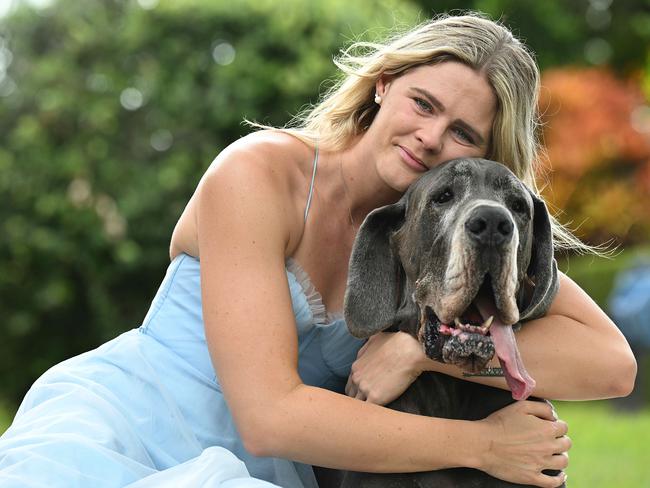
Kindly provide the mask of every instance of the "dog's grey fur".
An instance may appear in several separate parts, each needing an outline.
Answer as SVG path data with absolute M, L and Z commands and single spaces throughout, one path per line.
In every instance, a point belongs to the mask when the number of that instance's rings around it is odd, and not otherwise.
M 461 343 L 452 336 L 439 334 L 427 319 L 434 313 L 442 324 L 452 324 L 473 301 L 486 276 L 490 275 L 494 302 L 502 323 L 511 325 L 542 316 L 548 308 L 558 289 L 557 267 L 554 261 L 550 220 L 545 204 L 503 165 L 482 159 L 458 159 L 434 168 L 412 185 L 399 202 L 377 209 L 369 214 L 360 228 L 351 256 L 344 317 L 353 336 L 364 338 L 385 330 L 408 332 L 421 341 L 428 357 L 445 362 L 451 362 L 468 371 L 480 371 L 494 354 L 490 337 L 472 333 Z M 476 420 L 514 401 L 508 392 L 435 373 L 423 373 L 401 397 L 387 407 L 428 416 Z M 404 475 L 339 472 L 317 469 L 320 486 L 361 487 L 503 487 L 520 486 L 498 480 L 474 469 L 454 469 Z M 441 445 L 431 445 L 432 450 L 446 449 Z

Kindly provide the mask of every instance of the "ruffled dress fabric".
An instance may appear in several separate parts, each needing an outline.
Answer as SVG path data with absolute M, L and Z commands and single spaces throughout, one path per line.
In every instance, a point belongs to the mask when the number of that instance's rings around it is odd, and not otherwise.
M 199 260 L 182 254 L 172 262 L 141 327 L 127 332 L 96 349 L 58 364 L 45 373 L 31 388 L 20 407 L 11 426 L 0 439 L 0 487 L 79 487 L 108 488 L 128 486 L 134 488 L 194 486 L 230 488 L 257 487 L 318 488 L 311 466 L 283 459 L 251 456 L 245 449 L 225 400 L 210 360 L 202 320 Z M 362 341 L 351 337 L 342 318 L 328 317 L 320 297 L 296 262 L 290 259 L 287 263 L 287 282 L 291 295 L 299 342 L 299 374 L 306 384 L 341 392 Z

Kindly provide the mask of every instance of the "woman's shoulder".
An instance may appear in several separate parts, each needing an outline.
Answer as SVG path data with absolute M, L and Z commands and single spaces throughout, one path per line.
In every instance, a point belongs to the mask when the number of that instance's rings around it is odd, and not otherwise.
M 199 257 L 197 226 L 198 219 L 197 204 L 200 199 L 211 193 L 230 194 L 233 199 L 245 194 L 248 201 L 260 206 L 281 208 L 282 221 L 286 222 L 289 234 L 288 240 L 290 247 L 299 241 L 302 230 L 302 210 L 307 194 L 306 180 L 311 176 L 311 162 L 313 158 L 313 149 L 295 137 L 280 131 L 263 130 L 248 135 L 231 144 L 218 155 L 208 168 L 175 227 L 170 244 L 170 255 L 173 257 L 181 251 Z
M 271 130 L 262 130 L 243 137 L 223 150 L 209 167 L 197 189 L 197 195 L 207 192 L 216 192 L 233 191 L 246 194 L 249 201 L 261 206 L 271 206 L 279 209 L 279 213 L 288 226 L 291 244 L 298 239 L 302 231 L 304 205 L 308 194 L 314 158 L 314 148 L 293 136 L 284 132 Z
M 226 147 L 214 160 L 206 172 L 203 179 L 216 184 L 223 184 L 225 180 L 235 183 L 242 180 L 253 182 L 266 186 L 270 185 L 283 194 L 292 195 L 303 188 L 305 180 L 311 176 L 311 172 L 315 149 L 299 139 L 287 133 L 277 130 L 261 130 L 243 137 Z
M 277 130 L 261 130 L 243 137 L 229 145 L 213 162 L 208 172 L 221 168 L 233 166 L 240 166 L 249 171 L 281 175 L 285 177 L 296 173 L 296 176 L 304 175 L 310 172 L 315 149 L 293 135 Z

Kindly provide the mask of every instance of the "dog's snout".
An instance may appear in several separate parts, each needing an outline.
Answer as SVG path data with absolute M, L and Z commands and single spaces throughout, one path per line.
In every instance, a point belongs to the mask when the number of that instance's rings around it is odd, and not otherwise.
M 513 223 L 507 212 L 502 208 L 490 206 L 483 206 L 474 210 L 465 224 L 466 231 L 470 238 L 481 245 L 494 246 L 499 246 L 509 242 L 513 233 Z

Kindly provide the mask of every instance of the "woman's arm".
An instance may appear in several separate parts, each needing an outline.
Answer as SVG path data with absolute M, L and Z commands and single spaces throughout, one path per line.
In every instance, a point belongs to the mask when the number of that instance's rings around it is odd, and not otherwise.
M 549 406 L 533 402 L 523 402 L 479 422 L 427 418 L 395 411 L 303 384 L 297 372 L 297 337 L 284 266 L 285 249 L 292 240 L 292 218 L 296 211 L 286 186 L 287 177 L 280 168 L 265 164 L 255 151 L 240 150 L 226 155 L 204 178 L 198 191 L 198 225 L 204 322 L 211 356 L 225 396 L 247 450 L 258 456 L 275 456 L 334 468 L 380 472 L 411 472 L 457 466 L 471 466 L 512 481 L 532 483 L 541 486 L 557 486 L 562 478 L 541 475 L 541 467 L 566 467 L 566 456 L 552 456 L 570 448 L 565 423 L 541 420 L 552 416 Z
M 636 374 L 636 361 L 627 342 L 616 326 L 588 295 L 567 276 L 560 273 L 560 289 L 546 316 L 525 324 L 516 334 L 517 344 L 527 370 L 536 381 L 533 395 L 544 398 L 562 400 L 590 400 L 626 396 L 632 391 Z M 468 380 L 508 390 L 504 377 L 463 377 L 459 368 L 430 360 L 425 356 L 419 343 L 406 333 L 393 334 L 382 334 L 366 346 L 353 366 L 353 371 L 346 390 L 351 395 L 384 403 L 395 398 L 423 371 L 436 371 Z M 404 359 L 404 365 L 391 376 L 380 375 L 381 365 L 389 362 L 398 363 L 398 358 Z M 490 365 L 499 366 L 496 356 Z

